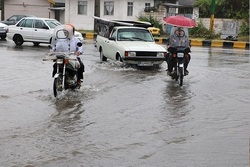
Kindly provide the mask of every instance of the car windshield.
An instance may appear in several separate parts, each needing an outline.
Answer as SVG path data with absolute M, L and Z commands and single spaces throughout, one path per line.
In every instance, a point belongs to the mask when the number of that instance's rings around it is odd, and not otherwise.
M 149 31 L 145 29 L 139 29 L 127 28 L 125 29 L 119 29 L 117 35 L 117 40 L 120 41 L 141 41 L 152 42 L 154 41 Z
M 57 26 L 62 24 L 56 20 L 45 20 L 45 21 L 51 29 L 53 29 Z

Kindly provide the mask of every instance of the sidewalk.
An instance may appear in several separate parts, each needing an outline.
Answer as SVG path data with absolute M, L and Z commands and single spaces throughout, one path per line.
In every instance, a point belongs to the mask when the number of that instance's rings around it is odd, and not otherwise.
M 249 48 L 250 43 L 249 42 L 237 41 L 219 40 L 203 40 L 191 39 L 191 46 L 199 46 L 216 47 L 232 48 L 249 49 L 250 47 Z M 96 38 L 96 34 L 94 33 L 82 33 L 83 37 L 86 39 L 94 39 Z M 161 38 L 155 38 L 156 43 L 161 44 L 166 44 L 167 42 L 167 38 L 163 38 L 159 37 Z

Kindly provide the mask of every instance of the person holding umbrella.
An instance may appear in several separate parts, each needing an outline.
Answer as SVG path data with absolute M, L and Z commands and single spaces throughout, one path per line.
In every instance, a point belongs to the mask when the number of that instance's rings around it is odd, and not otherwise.
M 190 61 L 191 57 L 189 53 L 191 52 L 190 47 L 190 41 L 189 41 L 187 28 L 181 27 L 172 27 L 171 29 L 170 36 L 169 40 L 167 44 L 167 49 L 169 53 L 167 53 L 166 60 L 166 61 L 168 65 L 167 73 L 171 76 L 173 73 L 173 67 L 176 65 L 177 47 L 180 48 L 180 47 L 184 49 L 185 62 L 184 63 L 184 75 L 188 75 L 189 73 L 187 69 L 188 65 Z
M 190 47 L 191 47 L 189 38 L 188 37 L 188 32 L 187 28 L 192 28 L 196 27 L 196 22 L 193 20 L 189 18 L 179 15 L 175 16 L 169 16 L 163 19 L 166 23 L 173 26 L 171 29 L 170 36 L 167 46 L 167 49 L 169 52 L 166 57 L 166 62 L 168 63 L 168 67 L 167 72 L 168 70 L 168 75 L 172 75 L 173 74 L 172 72 L 173 68 L 176 64 L 177 48 L 181 48 L 180 47 L 184 49 L 185 58 L 184 67 L 184 71 L 185 75 L 188 75 L 189 72 L 188 72 L 187 68 L 190 61 L 191 57 L 189 53 L 191 52 Z

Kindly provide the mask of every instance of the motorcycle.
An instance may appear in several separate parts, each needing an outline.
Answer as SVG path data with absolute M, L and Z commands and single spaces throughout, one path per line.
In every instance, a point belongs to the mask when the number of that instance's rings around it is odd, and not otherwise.
M 184 71 L 184 63 L 185 59 L 184 56 L 184 52 L 180 50 L 177 49 L 176 59 L 176 63 L 173 69 L 174 73 L 172 74 L 171 78 L 179 82 L 180 87 L 181 86 L 183 85 Z
M 185 74 L 184 69 L 185 57 L 184 50 L 186 50 L 182 47 L 178 48 L 177 47 L 176 61 L 175 65 L 173 69 L 173 74 L 171 76 L 172 79 L 178 81 L 179 86 L 183 86 L 183 81 Z
M 51 60 L 54 62 L 53 69 L 52 77 L 54 78 L 53 87 L 53 93 L 56 98 L 63 90 L 72 89 L 70 90 L 79 89 L 81 85 L 77 82 L 77 71 L 79 67 L 80 69 L 80 62 L 81 62 L 80 58 L 76 56 L 73 52 L 56 52 L 52 51 L 45 54 L 45 59 L 43 60 Z M 55 39 L 53 39 L 54 42 L 59 39 L 68 39 L 68 35 L 69 33 L 61 26 L 62 27 L 58 27 L 55 31 Z
M 172 27 L 170 35 L 169 43 L 170 47 L 167 49 L 172 50 L 169 52 L 174 53 L 176 53 L 176 55 L 171 63 L 174 63 L 173 69 L 173 73 L 171 74 L 171 78 L 177 81 L 178 81 L 179 85 L 182 86 L 183 86 L 183 80 L 185 75 L 185 71 L 184 66 L 188 66 L 187 65 L 191 58 L 189 54 L 190 50 L 190 42 L 188 38 L 188 32 L 187 28 L 179 27 Z M 185 56 L 187 55 L 188 57 Z
M 70 54 L 62 52 L 49 52 L 46 57 L 49 57 L 49 59 L 54 61 L 55 63 L 53 66 L 53 72 L 52 76 L 54 77 L 53 88 L 53 93 L 56 98 L 63 90 L 72 89 L 72 90 L 76 89 L 80 89 L 80 85 L 77 82 L 77 69 L 78 69 L 80 65 L 76 57 L 71 52 Z

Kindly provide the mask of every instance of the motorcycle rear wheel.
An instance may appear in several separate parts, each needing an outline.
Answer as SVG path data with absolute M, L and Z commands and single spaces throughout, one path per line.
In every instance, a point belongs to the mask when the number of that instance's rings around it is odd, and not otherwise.
M 59 77 L 54 79 L 53 88 L 54 97 L 57 97 L 59 94 L 60 93 L 62 92 L 62 86 L 63 88 L 62 81 L 63 83 L 62 75 L 59 75 Z

